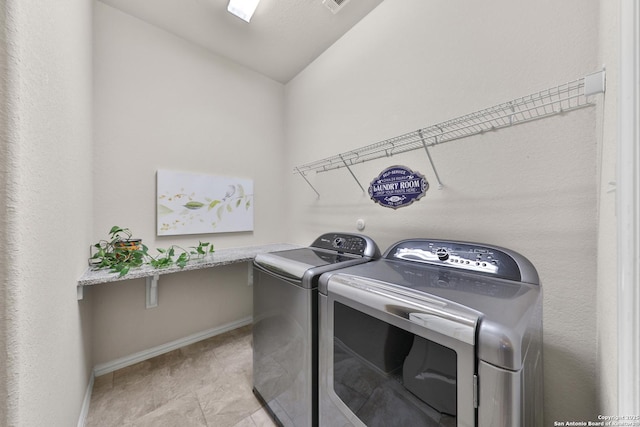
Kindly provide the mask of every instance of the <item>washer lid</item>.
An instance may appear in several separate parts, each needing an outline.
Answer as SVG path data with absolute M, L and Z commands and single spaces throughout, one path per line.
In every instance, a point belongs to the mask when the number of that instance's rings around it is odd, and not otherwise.
M 254 261 L 257 265 L 269 271 L 294 280 L 300 280 L 306 277 L 315 276 L 331 269 L 341 263 L 345 266 L 380 258 L 380 251 L 374 241 L 368 237 L 360 234 L 331 232 L 324 234 L 315 239 L 309 248 L 303 248 L 257 255 Z
M 306 272 L 312 268 L 335 264 L 349 260 L 357 259 L 362 257 L 350 254 L 342 254 L 335 252 L 311 248 L 302 248 L 284 251 L 261 254 L 257 255 L 254 262 L 265 269 L 279 274 L 292 279 L 301 280 Z

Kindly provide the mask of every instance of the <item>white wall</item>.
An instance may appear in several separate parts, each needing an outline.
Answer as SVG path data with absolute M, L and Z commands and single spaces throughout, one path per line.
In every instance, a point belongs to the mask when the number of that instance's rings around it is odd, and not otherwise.
M 598 220 L 597 307 L 598 331 L 597 360 L 598 404 L 601 414 L 618 414 L 618 381 L 617 287 L 617 270 L 616 194 L 611 183 L 616 181 L 616 154 L 618 114 L 619 58 L 620 27 L 619 22 L 620 7 L 618 1 L 602 1 L 600 7 L 600 20 L 599 25 L 600 45 L 599 62 L 606 65 L 607 75 L 607 88 L 605 98 L 598 104 L 598 127 L 596 133 L 599 141 L 600 161 L 598 197 Z
M 7 316 L 8 298 L 7 287 L 10 277 L 7 266 L 10 255 L 6 250 L 0 249 L 0 422 L 7 422 L 9 389 L 8 379 L 10 375 L 8 371 L 7 342 Z M 0 36 L 0 159 L 7 159 L 9 152 L 8 138 L 10 133 L 8 129 L 9 118 L 8 97 L 8 90 L 9 86 L 7 70 L 8 62 L 8 43 L 6 31 L 1 31 Z M 10 179 L 5 160 L 0 162 L 0 201 L 4 202 L 8 196 L 8 183 Z M 8 242 L 9 232 L 7 226 L 8 216 L 5 209 L 0 209 L 0 241 Z M 6 3 L 1 3 L 0 8 L 0 28 L 6 28 Z
M 0 99 L 0 115 L 3 119 L 0 162 L 2 209 L 0 228 L 1 298 L 3 302 L 1 317 L 0 359 L 2 359 L 0 425 L 15 426 L 67 426 L 76 425 L 92 365 L 89 343 L 90 317 L 86 315 L 88 304 L 78 304 L 74 285 L 86 265 L 86 243 L 91 235 L 91 36 L 91 0 L 71 0 L 63 2 L 30 2 L 7 0 L 0 5 L 3 21 L 0 54 L 5 65 L 0 71 L 3 93 Z
M 103 238 L 113 225 L 128 227 L 152 249 L 173 244 L 194 245 L 200 240 L 213 242 L 216 248 L 247 246 L 284 241 L 285 225 L 279 217 L 287 195 L 281 190 L 284 175 L 283 86 L 275 82 L 100 2 L 95 2 L 94 61 L 95 124 L 93 242 Z M 247 268 L 243 265 L 236 268 L 220 268 L 204 273 L 183 273 L 160 277 L 160 308 L 144 309 L 144 281 L 128 281 L 112 286 L 99 285 L 89 290 L 95 301 L 94 355 L 96 363 L 102 363 L 251 315 L 251 290 L 247 285 Z M 166 169 L 254 179 L 254 232 L 164 237 L 156 237 L 155 174 L 158 169 Z
M 596 362 L 596 271 L 598 160 L 596 125 L 600 111 L 593 107 L 434 147 L 431 152 L 446 189 L 439 192 L 425 152 L 417 151 L 353 167 L 356 174 L 366 186 L 385 167 L 400 163 L 425 174 L 432 186 L 425 197 L 414 205 L 396 211 L 376 206 L 358 187 L 345 169 L 308 176 L 321 195 L 319 199 L 299 176 L 287 178 L 291 210 L 291 240 L 305 244 L 328 229 L 355 231 L 356 218 L 366 219 L 365 232 L 385 248 L 402 237 L 432 237 L 487 242 L 518 250 L 537 266 L 544 289 L 545 422 L 595 418 L 598 413 L 595 376 Z M 598 54 L 599 1 L 593 0 L 518 2 L 503 0 L 486 3 L 408 0 L 387 0 L 286 86 L 286 112 L 287 168 L 335 154 L 433 124 L 584 76 L 599 69 Z
M 241 265 L 220 273 L 183 273 L 161 282 L 159 311 L 143 310 L 142 284 L 134 281 L 91 289 L 82 302 L 75 301 L 75 282 L 84 268 L 87 242 L 100 239 L 113 223 L 131 227 L 153 247 L 193 239 L 156 239 L 153 207 L 155 170 L 161 167 L 253 177 L 256 184 L 256 232 L 205 237 L 221 248 L 285 240 L 306 244 L 328 229 L 355 230 L 355 218 L 367 219 L 366 231 L 384 247 L 403 237 L 426 236 L 476 240 L 504 245 L 522 252 L 538 266 L 545 290 L 546 421 L 585 418 L 594 413 L 615 413 L 615 316 L 610 261 L 612 206 L 605 189 L 612 173 L 611 146 L 613 139 L 615 71 L 616 4 L 594 1 L 497 2 L 480 5 L 440 1 L 388 0 L 287 86 L 286 147 L 282 144 L 282 87 L 96 2 L 95 43 L 95 156 L 91 155 L 91 2 L 80 0 L 32 3 L 7 0 L 0 5 L 0 135 L 0 196 L 5 207 L 0 216 L 0 341 L 0 425 L 75 425 L 92 364 L 138 350 L 130 336 L 144 337 L 144 349 L 199 328 L 229 320 L 235 306 L 240 316 L 248 310 L 244 288 L 233 289 L 232 283 L 244 284 L 246 271 Z M 447 189 L 440 192 L 433 187 L 423 200 L 396 213 L 373 205 L 344 170 L 310 177 L 323 196 L 318 200 L 301 178 L 289 174 L 292 166 L 357 147 L 573 79 L 598 68 L 607 61 L 609 85 L 604 107 L 584 110 L 434 148 L 431 152 Z M 404 164 L 424 172 L 435 187 L 425 154 L 417 152 L 356 167 L 355 171 L 364 184 L 391 163 Z M 598 317 L 605 320 L 597 326 L 594 319 L 596 283 L 596 237 L 598 241 Z M 94 315 L 98 354 L 92 358 L 89 335 Z M 206 308 L 184 299 L 202 297 L 214 301 L 208 313 Z M 171 329 L 167 336 L 144 335 L 160 324 Z M 134 210 L 115 207 L 118 200 L 139 203 Z M 97 343 L 111 339 L 125 345 L 108 349 Z M 54 249 L 34 263 L 32 255 L 42 248 Z M 244 141 L 259 141 L 250 152 L 238 147 Z M 237 123 L 249 106 L 249 125 Z M 187 321 L 171 324 L 177 313 L 187 314 Z M 221 286 L 225 301 L 212 297 Z M 185 313 L 196 304 L 200 314 Z M 138 305 L 119 312 L 124 303 Z M 130 175 L 115 174 L 126 166 Z M 184 284 L 193 291 L 179 293 Z M 596 236 L 596 217 L 602 230 Z

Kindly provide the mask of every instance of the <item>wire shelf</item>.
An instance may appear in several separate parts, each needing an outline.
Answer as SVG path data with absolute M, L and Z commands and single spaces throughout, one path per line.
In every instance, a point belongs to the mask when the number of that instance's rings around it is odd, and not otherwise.
M 592 105 L 588 97 L 595 93 L 604 92 L 604 70 L 583 78 L 462 116 L 346 152 L 302 165 L 294 168 L 294 173 L 299 174 L 311 185 L 305 176 L 309 171 L 324 172 L 345 167 L 352 173 L 349 166 L 418 149 L 425 149 L 428 153 L 427 147 L 531 121 Z M 585 81 L 588 87 L 585 92 Z

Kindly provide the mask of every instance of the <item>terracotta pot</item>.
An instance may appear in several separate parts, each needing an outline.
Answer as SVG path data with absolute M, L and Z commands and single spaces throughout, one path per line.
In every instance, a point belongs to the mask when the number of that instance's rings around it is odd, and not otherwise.
M 121 240 L 114 243 L 114 249 L 119 252 L 116 253 L 116 258 L 119 259 L 122 257 L 125 259 L 127 259 L 131 256 L 125 252 L 132 252 L 142 248 L 142 239 L 127 239 L 125 240 Z

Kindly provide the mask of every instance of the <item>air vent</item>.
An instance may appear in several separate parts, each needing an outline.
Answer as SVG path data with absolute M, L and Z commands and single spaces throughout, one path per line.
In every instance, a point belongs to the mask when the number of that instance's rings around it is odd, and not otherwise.
M 323 4 L 334 14 L 338 13 L 350 0 L 323 0 Z

